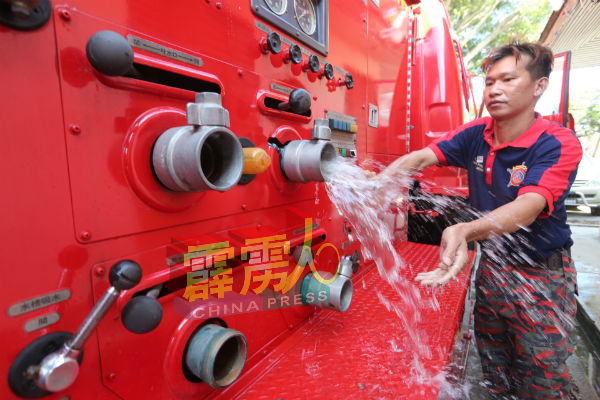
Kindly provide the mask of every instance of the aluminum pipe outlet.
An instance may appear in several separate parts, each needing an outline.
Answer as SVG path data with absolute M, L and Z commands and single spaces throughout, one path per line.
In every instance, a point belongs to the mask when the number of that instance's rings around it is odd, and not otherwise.
M 189 341 L 184 359 L 186 365 L 192 374 L 211 387 L 216 389 L 226 387 L 235 381 L 241 373 L 245 364 L 247 356 L 247 343 L 243 334 L 239 331 L 212 324 L 207 324 L 193 334 Z
M 336 163 L 336 151 L 334 146 L 329 141 L 315 140 L 296 140 L 289 143 L 283 147 L 281 157 L 281 167 L 287 179 L 298 182 L 324 181 L 333 175 Z
M 338 274 L 332 282 L 327 282 L 333 275 L 327 272 L 319 272 L 318 276 L 311 272 L 302 281 L 300 292 L 303 303 L 309 305 L 314 305 L 323 308 L 327 308 L 342 312 L 345 312 L 350 307 L 353 291 L 352 281 L 348 277 Z
M 221 126 L 190 126 L 172 128 L 164 132 L 155 143 L 152 156 L 152 162 L 156 176 L 162 184 L 173 191 L 200 192 L 208 190 L 225 191 L 236 185 L 241 178 L 244 165 L 244 157 L 242 147 L 237 137 L 228 128 Z

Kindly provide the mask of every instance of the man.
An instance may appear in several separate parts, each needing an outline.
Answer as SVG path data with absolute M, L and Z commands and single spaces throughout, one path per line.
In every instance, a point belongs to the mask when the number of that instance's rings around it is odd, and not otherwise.
M 538 44 L 522 43 L 503 46 L 492 51 L 481 66 L 486 73 L 484 101 L 490 116 L 478 119 L 447 134 L 428 147 L 408 154 L 396 160 L 381 173 L 391 175 L 413 173 L 435 164 L 458 166 L 468 170 L 470 203 L 483 214 L 479 219 L 447 227 L 442 234 L 439 265 L 436 270 L 419 274 L 415 280 L 426 286 L 442 285 L 454 278 L 467 262 L 467 242 L 480 240 L 483 254 L 476 278 L 475 332 L 485 380 L 490 394 L 495 398 L 567 399 L 570 385 L 566 361 L 569 354 L 568 336 L 573 327 L 575 311 L 576 276 L 569 250 L 572 244 L 564 200 L 574 179 L 582 153 L 580 143 L 572 131 L 541 118 L 534 110 L 537 101 L 547 87 L 553 61 L 552 51 Z

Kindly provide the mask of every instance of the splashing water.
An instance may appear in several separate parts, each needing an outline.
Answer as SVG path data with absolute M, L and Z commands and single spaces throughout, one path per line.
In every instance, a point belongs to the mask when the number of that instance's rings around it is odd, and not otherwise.
M 430 338 L 417 328 L 426 310 L 440 310 L 440 305 L 434 293 L 430 298 L 422 298 L 418 284 L 403 278 L 402 270 L 408 268 L 394 245 L 394 226 L 386 217 L 406 201 L 412 180 L 408 175 L 393 178 L 381 174 L 374 178 L 366 176 L 364 169 L 348 160 L 338 158 L 335 169 L 326 183 L 327 194 L 340 213 L 353 225 L 356 238 L 360 241 L 364 258 L 373 260 L 380 275 L 401 298 L 401 302 L 389 300 L 380 290 L 374 289 L 379 301 L 400 320 L 408 336 L 414 351 L 410 367 L 413 384 L 443 381 L 443 374 L 432 375 L 425 370 L 424 362 L 435 356 Z M 532 292 L 543 293 L 549 291 L 541 283 L 526 280 L 517 270 L 492 269 L 493 278 L 507 299 L 516 295 L 530 321 L 547 323 L 550 318 L 559 321 L 571 321 L 573 317 L 556 308 L 549 311 L 550 315 L 543 315 L 533 309 L 532 305 L 540 301 Z M 485 253 L 489 261 L 502 265 L 508 263 L 519 265 L 532 262 L 527 250 L 533 250 L 520 232 L 490 238 L 484 242 Z M 425 191 L 411 196 L 411 201 L 429 203 L 433 209 L 443 215 L 453 214 L 456 218 L 449 220 L 450 224 L 469 221 L 484 216 L 478 211 L 465 205 L 457 209 L 455 198 L 426 194 L 433 184 L 419 177 Z M 458 390 L 468 397 L 468 383 Z M 449 395 L 449 391 L 457 389 L 444 384 L 441 388 Z M 566 333 L 561 323 L 556 324 L 561 334 Z M 368 166 L 381 167 L 372 161 Z M 449 195 L 459 195 L 446 190 Z M 394 340 L 391 347 L 395 348 Z
M 410 179 L 407 175 L 399 179 L 381 175 L 376 178 L 368 178 L 362 168 L 346 160 L 341 160 L 337 163 L 335 172 L 326 184 L 327 194 L 338 210 L 353 225 L 356 237 L 362 245 L 363 256 L 374 261 L 381 276 L 403 300 L 402 305 L 387 299 L 379 289 L 375 290 L 380 302 L 399 318 L 409 337 L 414 350 L 413 376 L 422 382 L 424 370 L 420 358 L 431 358 L 430 346 L 427 340 L 417 328 L 417 324 L 421 321 L 421 313 L 414 310 L 434 309 L 437 304 L 428 299 L 423 299 L 416 284 L 402 277 L 401 270 L 408 268 L 394 246 L 394 223 L 388 223 L 390 211 L 403 205 Z

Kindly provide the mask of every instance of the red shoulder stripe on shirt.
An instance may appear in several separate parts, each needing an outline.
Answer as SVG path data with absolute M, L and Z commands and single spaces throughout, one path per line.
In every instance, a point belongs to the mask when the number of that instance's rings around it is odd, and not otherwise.
M 427 147 L 434 151 L 437 157 L 439 162 L 443 165 L 447 165 L 447 161 L 445 156 L 439 148 L 438 143 L 451 140 L 454 136 L 473 126 L 483 125 L 487 125 L 491 124 L 491 117 L 482 117 L 469 122 L 460 126 L 453 130 L 446 133 L 435 140 L 430 144 Z
M 517 196 L 527 193 L 537 193 L 541 195 L 546 199 L 548 210 L 541 213 L 537 218 L 543 218 L 547 217 L 553 213 L 554 209 L 554 199 L 552 194 L 549 189 L 539 186 L 524 186 L 519 189 Z
M 569 178 L 582 158 L 582 150 L 580 142 L 571 131 L 556 124 L 550 124 L 546 133 L 552 136 L 559 141 L 561 145 L 559 158 L 557 163 L 546 170 L 539 179 L 538 185 L 547 188 L 553 194 L 553 202 L 556 202 L 564 193 L 567 189 L 569 184 Z

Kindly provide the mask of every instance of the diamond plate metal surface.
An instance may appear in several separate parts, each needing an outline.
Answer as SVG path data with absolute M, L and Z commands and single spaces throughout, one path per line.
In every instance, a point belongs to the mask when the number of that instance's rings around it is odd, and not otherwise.
M 455 280 L 441 289 L 418 288 L 422 304 L 431 303 L 440 304 L 435 309 L 408 304 L 378 273 L 373 266 L 354 282 L 354 295 L 351 307 L 346 313 L 328 311 L 320 312 L 308 319 L 288 338 L 251 370 L 245 372 L 237 383 L 219 393 L 218 398 L 261 399 L 267 400 L 314 399 L 433 399 L 437 398 L 443 374 L 462 313 L 473 257 L 468 266 Z M 399 250 L 407 265 L 402 271 L 403 278 L 412 282 L 416 273 L 436 268 L 439 258 L 439 247 L 412 243 L 407 243 Z M 395 306 L 407 311 L 404 315 L 410 317 L 415 313 L 420 317 L 411 337 L 406 326 L 393 310 Z M 380 297 L 385 298 L 390 310 L 380 301 Z M 415 340 L 422 345 L 419 353 Z

